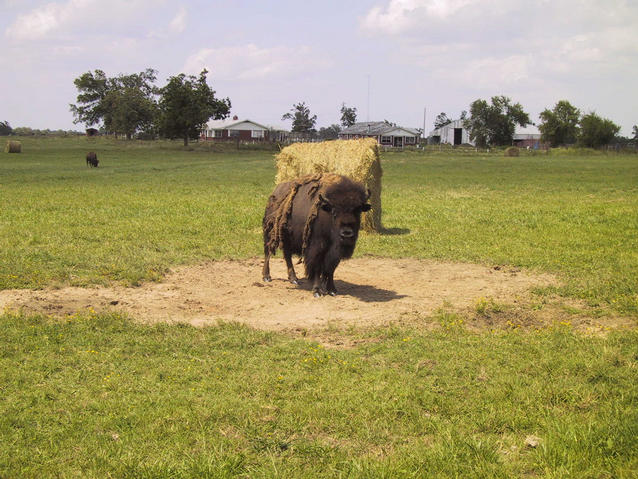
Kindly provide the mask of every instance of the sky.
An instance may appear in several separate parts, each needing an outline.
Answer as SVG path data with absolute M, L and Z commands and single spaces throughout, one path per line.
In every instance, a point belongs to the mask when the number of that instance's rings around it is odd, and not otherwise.
M 310 1 L 188 0 L 180 2 L 165 0 L 0 0 L 0 119 L 16 127 L 84 130 L 84 124 L 75 124 L 68 105 L 76 103 L 77 93 L 73 80 L 84 73 L 100 69 L 108 76 L 136 73 L 152 68 L 158 71 L 157 86 L 163 86 L 169 77 L 182 73 L 195 75 L 207 68 L 209 84 L 218 97 L 232 100 L 231 114 L 269 126 L 290 128 L 290 122 L 280 118 L 296 104 L 303 101 L 317 117 L 317 128 L 339 123 L 341 105 L 357 108 L 358 121 L 389 121 L 405 127 L 432 129 L 435 117 L 442 112 L 454 120 L 475 100 L 504 95 L 521 104 L 534 123 L 540 112 L 565 99 L 585 113 L 593 112 L 620 125 L 622 135 L 631 136 L 632 126 L 638 124 L 638 0 L 334 0 Z

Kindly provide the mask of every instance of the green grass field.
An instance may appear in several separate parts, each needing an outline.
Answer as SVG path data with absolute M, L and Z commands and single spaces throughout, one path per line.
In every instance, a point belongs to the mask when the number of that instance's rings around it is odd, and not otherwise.
M 629 478 L 638 476 L 638 334 L 635 330 L 613 331 L 605 337 L 587 337 L 562 324 L 545 330 L 466 331 L 460 324 L 437 318 L 447 326 L 431 332 L 408 326 L 336 333 L 358 338 L 359 347 L 329 351 L 318 344 L 229 324 L 201 329 L 180 325 L 146 326 L 116 315 L 89 313 L 61 319 L 6 312 L 0 316 L 0 477 L 357 477 L 528 477 Z M 211 259 L 253 257 L 261 254 L 261 216 L 275 176 L 272 152 L 249 149 L 226 150 L 197 145 L 190 152 L 170 143 L 132 143 L 81 139 L 23 139 L 23 154 L 0 154 L 0 289 L 101 284 L 117 281 L 132 285 L 161 278 L 168 267 Z M 504 158 L 500 154 L 482 155 L 432 151 L 383 154 L 383 235 L 362 235 L 356 254 L 437 259 L 517 266 L 558 275 L 564 286 L 538 293 L 585 299 L 602 321 L 616 315 L 638 318 L 638 155 L 558 154 Z M 90 148 L 98 152 L 100 168 L 87 169 L 83 157 Z

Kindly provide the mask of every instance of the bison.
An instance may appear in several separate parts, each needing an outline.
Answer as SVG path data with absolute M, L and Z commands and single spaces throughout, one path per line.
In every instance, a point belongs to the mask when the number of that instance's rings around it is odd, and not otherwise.
M 87 152 L 86 159 L 87 166 L 92 167 L 98 167 L 99 161 L 97 158 L 97 154 L 92 151 L 88 153 Z
M 312 290 L 315 298 L 327 294 L 334 296 L 337 292 L 333 279 L 334 272 L 342 259 L 350 258 L 354 251 L 360 227 L 361 213 L 370 210 L 371 206 L 368 202 L 369 194 L 362 185 L 344 176 L 333 174 L 325 174 L 305 177 L 277 185 L 269 199 L 263 219 L 263 228 L 264 250 L 263 280 L 267 282 L 271 281 L 269 262 L 270 256 L 275 254 L 278 248 L 282 249 L 288 272 L 288 280 L 294 284 L 299 284 L 292 262 L 293 254 L 301 257 L 305 265 L 306 276 L 312 283 Z

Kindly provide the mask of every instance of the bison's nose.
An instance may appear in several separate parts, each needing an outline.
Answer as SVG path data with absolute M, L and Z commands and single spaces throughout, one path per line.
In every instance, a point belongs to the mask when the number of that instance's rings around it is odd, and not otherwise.
M 352 228 L 346 227 L 341 230 L 341 237 L 345 239 L 349 239 L 353 237 L 354 235 L 354 231 Z

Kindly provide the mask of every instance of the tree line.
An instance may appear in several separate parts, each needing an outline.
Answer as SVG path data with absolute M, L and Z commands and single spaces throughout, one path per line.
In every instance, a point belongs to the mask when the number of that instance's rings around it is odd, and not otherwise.
M 170 78 L 163 88 L 156 87 L 157 72 L 151 68 L 139 73 L 108 77 L 101 69 L 85 73 L 73 81 L 78 91 L 76 104 L 69 105 L 76 123 L 84 123 L 87 127 L 100 124 L 105 132 L 124 135 L 129 139 L 135 136 L 154 138 L 158 136 L 166 138 L 182 138 L 186 146 L 190 138 L 197 138 L 210 119 L 224 119 L 229 115 L 231 106 L 230 98 L 218 99 L 206 81 L 207 70 L 203 70 L 198 77 L 181 74 Z M 292 131 L 304 135 L 326 139 L 336 138 L 342 127 L 350 126 L 356 122 L 356 108 L 341 105 L 341 124 L 315 130 L 317 115 L 312 115 L 304 101 L 294 105 L 290 112 L 283 115 L 282 120 L 292 120 Z
M 584 114 L 567 100 L 561 100 L 551 109 L 546 109 L 540 113 L 538 127 L 541 134 L 541 141 L 553 147 L 572 145 L 595 148 L 607 145 L 615 141 L 622 143 L 631 140 L 617 137 L 620 127 L 608 119 L 601 117 L 594 112 Z M 489 104 L 486 100 L 478 99 L 471 103 L 469 114 L 465 111 L 460 115 L 464 127 L 468 129 L 471 140 L 480 147 L 511 145 L 517 124 L 522 127 L 534 124 L 519 102 L 513 104 L 510 98 L 503 96 L 493 96 Z M 435 119 L 435 128 L 440 128 L 453 121 L 442 111 Z M 633 140 L 638 140 L 638 126 L 633 125 Z
M 88 127 L 98 124 L 104 132 L 123 135 L 127 138 L 181 138 L 187 146 L 190 138 L 197 138 L 210 119 L 224 119 L 230 114 L 231 102 L 229 98 L 218 99 L 206 80 L 208 72 L 205 68 L 198 76 L 180 74 L 169 78 L 165 86 L 156 87 L 157 71 L 149 68 L 141 72 L 109 77 L 101 70 L 88 71 L 73 81 L 78 91 L 76 103 L 69 105 L 76 124 L 83 123 Z M 585 114 L 566 100 L 561 100 L 551 109 L 545 109 L 539 116 L 538 128 L 541 133 L 541 140 L 553 147 L 575 144 L 595 148 L 615 142 L 631 141 L 617 136 L 621 127 L 593 112 Z M 471 103 L 469 111 L 463 111 L 460 117 L 473 142 L 480 147 L 511 145 L 516 126 L 524 127 L 533 123 L 521 105 L 502 95 L 492 97 L 490 102 L 480 98 Z M 340 123 L 316 129 L 317 116 L 312 114 L 305 102 L 298 102 L 281 119 L 292 122 L 291 131 L 307 138 L 332 139 L 337 138 L 341 130 L 355 124 L 357 120 L 357 109 L 342 102 Z M 0 123 L 0 135 L 21 134 L 57 134 L 49 130 L 41 131 L 28 128 L 12 128 L 6 120 Z M 443 111 L 435 118 L 434 127 L 439 128 L 453 122 Z M 633 141 L 638 140 L 638 126 L 633 125 Z M 78 132 L 60 132 L 64 134 Z
M 210 119 L 224 119 L 229 115 L 231 106 L 230 98 L 218 99 L 206 80 L 208 71 L 204 69 L 198 76 L 180 74 L 169 78 L 166 85 L 160 88 L 156 87 L 157 72 L 151 68 L 139 73 L 107 77 L 101 69 L 85 73 L 73 81 L 78 91 L 76 104 L 71 104 L 70 109 L 74 116 L 74 122 L 91 126 L 101 124 L 106 132 L 124 135 L 129 139 L 138 134 L 151 138 L 158 136 L 172 139 L 181 138 L 187 146 L 190 138 L 197 138 L 201 130 Z

